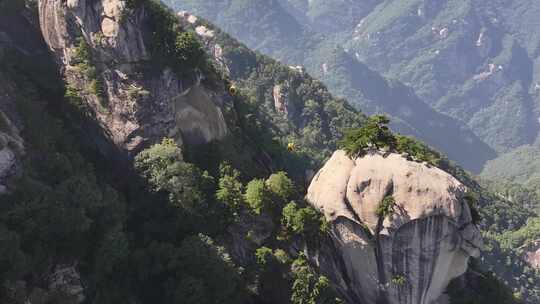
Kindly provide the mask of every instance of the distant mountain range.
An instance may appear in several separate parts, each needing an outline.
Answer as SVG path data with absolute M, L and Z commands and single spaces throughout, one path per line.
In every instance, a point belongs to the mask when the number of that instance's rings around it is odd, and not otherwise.
M 540 82 L 540 36 L 535 25 L 540 26 L 536 17 L 540 11 L 540 3 L 533 1 L 432 1 L 410 0 L 403 1 L 303 0 L 257 0 L 253 1 L 231 0 L 202 1 L 188 0 L 167 0 L 170 6 L 178 10 L 187 10 L 209 19 L 251 47 L 293 65 L 303 65 L 312 74 L 323 80 L 334 94 L 345 97 L 354 105 L 368 114 L 383 112 L 392 116 L 395 130 L 421 138 L 469 170 L 479 173 L 486 162 L 523 145 L 532 144 L 536 139 L 540 128 L 538 121 Z

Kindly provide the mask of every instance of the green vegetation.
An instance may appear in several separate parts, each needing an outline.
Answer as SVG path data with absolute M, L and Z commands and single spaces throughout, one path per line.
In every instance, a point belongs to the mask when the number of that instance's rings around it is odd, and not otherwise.
M 432 149 L 422 142 L 410 137 L 400 135 L 396 135 L 396 151 L 403 153 L 407 153 L 407 157 L 412 160 L 422 162 L 426 162 L 430 164 L 435 166 L 439 166 L 443 162 L 442 155 L 436 151 Z
M 301 199 L 295 189 L 295 185 L 285 172 L 278 171 L 267 178 L 254 178 L 245 184 L 239 171 L 224 162 L 219 167 L 219 182 L 215 186 L 211 181 L 204 178 L 206 174 L 194 171 L 197 167 L 185 162 L 180 149 L 171 139 L 164 139 L 162 143 L 154 145 L 140 153 L 135 160 L 136 167 L 155 192 L 167 194 L 170 206 L 177 209 L 178 216 L 193 216 L 207 221 L 212 216 L 223 224 L 215 224 L 216 230 L 209 230 L 217 233 L 228 225 L 245 221 L 250 217 L 270 220 L 277 228 L 273 229 L 271 237 L 264 241 L 264 246 L 254 250 L 252 254 L 256 264 L 240 277 L 248 282 L 251 278 L 255 279 L 256 294 L 266 299 L 272 299 L 277 303 L 292 301 L 299 301 L 300 292 L 310 292 L 309 303 L 331 303 L 323 299 L 328 294 L 333 294 L 326 279 L 322 277 L 313 282 L 314 271 L 306 265 L 299 269 L 297 274 L 291 273 L 291 258 L 283 249 L 274 249 L 277 244 L 286 244 L 291 241 L 300 240 L 311 243 L 322 239 L 327 228 L 323 216 L 312 207 L 302 207 L 292 202 L 283 208 L 285 203 L 295 199 Z M 255 231 L 249 231 L 247 239 L 253 241 Z M 197 291 L 197 300 L 205 293 Z M 181 290 L 188 288 L 181 282 Z M 185 291 L 182 295 L 188 294 L 196 291 Z M 239 284 L 234 286 L 246 288 L 246 286 Z M 216 193 L 212 198 L 207 193 Z M 207 284 L 206 279 L 202 279 L 201 283 Z
M 259 282 L 259 287 L 262 299 L 271 303 L 290 303 L 292 282 L 290 277 L 291 267 L 291 261 L 289 256 L 284 250 L 280 249 L 273 250 L 268 247 L 262 247 L 257 249 L 255 254 L 257 261 L 259 272 L 258 276 Z
M 432 11 L 430 7 L 424 6 L 417 1 L 404 1 L 376 7 L 365 19 L 364 25 L 355 34 L 358 39 L 347 41 L 343 46 L 373 69 L 411 85 L 422 99 L 441 112 L 465 123 L 480 139 L 498 152 L 503 152 L 533 141 L 538 130 L 535 116 L 528 111 L 533 105 L 530 100 L 535 97 L 529 89 L 529 79 L 534 79 L 534 69 L 527 64 L 536 60 L 538 56 L 530 45 L 531 41 L 538 41 L 537 37 L 533 38 L 526 24 L 538 10 L 538 4 L 525 0 L 509 6 L 494 2 L 450 1 Z M 497 43 L 499 47 L 477 57 L 476 53 L 460 43 L 474 31 L 477 39 L 483 31 L 483 37 L 491 39 L 489 43 Z M 488 32 L 489 24 L 482 22 L 494 14 L 499 16 L 498 20 L 506 25 Z M 491 87 L 498 75 L 510 67 L 516 70 L 495 88 Z M 467 68 L 455 65 L 454 56 L 458 56 L 469 63 Z M 465 22 L 459 22 L 472 12 L 481 12 Z M 495 64 L 495 69 L 490 72 L 489 63 Z M 419 15 L 412 16 L 410 11 L 415 11 Z M 525 11 L 524 6 L 530 7 Z
M 496 238 L 500 245 L 503 250 L 510 250 L 519 249 L 528 245 L 535 241 L 540 240 L 540 218 L 532 218 L 528 220 L 526 225 L 515 231 L 508 231 L 500 235 L 496 236 Z
M 483 162 L 496 156 L 493 150 L 461 122 L 461 116 L 452 117 L 444 115 L 430 107 L 431 96 L 419 96 L 410 87 L 403 84 L 410 83 L 410 75 L 401 79 L 402 83 L 392 79 L 395 73 L 383 74 L 357 60 L 357 56 L 364 55 L 364 49 L 376 50 L 377 60 L 365 62 L 372 67 L 387 63 L 387 50 L 393 50 L 391 56 L 401 59 L 401 49 L 385 43 L 385 33 L 374 29 L 379 27 L 362 21 L 363 27 L 358 22 L 371 12 L 386 15 L 375 21 L 385 25 L 397 26 L 397 32 L 416 29 L 418 18 L 409 14 L 413 11 L 431 11 L 417 1 L 408 1 L 386 5 L 377 10 L 378 1 L 365 1 L 357 6 L 348 1 L 248 1 L 168 0 L 168 4 L 176 10 L 184 10 L 208 19 L 250 47 L 292 65 L 300 65 L 313 76 L 324 82 L 335 96 L 343 96 L 356 108 L 370 114 L 385 113 L 393 118 L 392 129 L 419 138 L 456 161 L 469 170 L 480 172 Z M 431 26 L 421 27 L 423 36 L 413 45 L 424 51 L 409 58 L 419 58 L 421 64 L 426 57 L 432 61 L 445 55 L 435 56 L 436 48 L 425 44 L 435 37 L 431 31 Z M 431 62 L 411 75 L 419 80 L 415 83 L 431 88 L 433 78 L 440 76 L 442 83 L 447 76 L 442 69 L 437 75 L 430 69 L 431 65 L 437 66 L 436 62 Z M 227 57 L 238 63 L 247 59 L 240 50 L 232 49 Z M 518 115 L 526 115 L 527 111 L 522 107 L 507 115 L 499 115 L 511 121 Z M 396 66 L 396 72 L 414 69 L 407 66 Z M 462 5 L 452 2 L 457 11 L 463 12 Z M 401 20 L 400 12 L 411 19 Z M 460 102 L 467 106 L 465 102 L 475 98 L 471 97 Z M 444 92 L 452 92 L 454 88 L 445 88 Z M 392 33 L 392 37 L 402 37 L 398 34 Z M 446 17 L 444 22 L 453 22 Z M 518 138 L 524 134 L 513 134 Z M 387 46 L 379 49 L 381 43 Z M 400 20 L 394 25 L 392 20 Z M 494 123 L 493 128 L 501 128 Z M 440 9 L 438 5 L 433 14 Z M 252 30 L 245 31 L 246 26 Z M 221 46 L 228 44 L 219 42 Z M 369 17 L 370 22 L 376 22 Z M 356 47 L 362 42 L 362 47 Z
M 227 206 L 215 199 L 217 190 L 212 178 L 193 165 L 183 161 L 182 152 L 174 142 L 166 140 L 140 153 L 136 158 L 136 166 L 145 180 L 141 180 L 122 164 L 103 158 L 92 140 L 105 143 L 95 122 L 85 112 L 79 92 L 69 87 L 64 90 L 60 87 L 61 81 L 46 73 L 38 73 L 42 58 L 9 53 L 7 57 L 0 58 L 0 77 L 3 81 L 2 88 L 13 88 L 17 101 L 17 111 L 24 126 L 21 134 L 25 142 L 25 154 L 21 155 L 23 175 L 13 181 L 14 192 L 0 196 L 0 303 L 13 301 L 5 291 L 17 281 L 26 280 L 29 291 L 39 283 L 29 277 L 46 278 L 58 263 L 75 264 L 85 280 L 85 295 L 94 303 L 122 303 L 128 298 L 145 303 L 244 303 L 250 296 L 241 269 L 234 265 L 225 249 L 212 240 L 222 232 L 229 222 Z M 121 180 L 114 175 L 122 171 Z M 43 299 L 57 303 L 61 300 Z M 106 143 L 100 147 L 107 150 Z
M 43 275 L 54 266 L 54 261 L 60 259 L 68 263 L 79 262 L 95 273 L 96 280 L 108 281 L 108 277 L 124 262 L 126 248 L 131 245 L 118 230 L 127 217 L 125 201 L 122 196 L 106 179 L 102 179 L 98 160 L 87 156 L 92 153 L 83 148 L 75 133 L 74 125 L 51 114 L 50 108 L 54 104 L 42 99 L 44 95 L 62 99 L 62 90 L 58 86 L 48 87 L 36 85 L 47 82 L 35 80 L 52 76 L 28 70 L 18 62 L 11 60 L 1 61 L 0 63 L 0 78 L 4 79 L 6 84 L 15 88 L 17 93 L 17 111 L 25 127 L 21 135 L 25 141 L 25 154 L 22 160 L 22 175 L 14 183 L 14 192 L 0 196 L 0 235 L 2 252 L 0 260 L 0 279 L 3 286 L 32 275 Z M 54 114 L 63 113 L 68 117 L 73 110 L 69 104 Z M 19 58 L 31 63 L 42 58 L 21 57 Z M 0 295 L 1 302 L 7 302 L 2 291 Z M 99 260 L 108 262 L 95 265 Z
M 441 154 L 428 147 L 428 146 L 415 139 L 400 135 L 394 135 L 388 127 L 390 120 L 384 116 L 380 115 L 369 117 L 362 127 L 350 130 L 346 132 L 344 138 L 339 142 L 340 148 L 345 150 L 349 156 L 354 158 L 363 156 L 371 150 L 376 151 L 381 150 L 385 151 L 405 154 L 408 159 L 420 162 L 426 162 L 431 165 L 436 166 L 441 166 L 443 162 Z
M 345 150 L 349 156 L 354 158 L 363 156 L 367 153 L 369 149 L 377 150 L 384 149 L 390 150 L 396 146 L 395 137 L 387 126 L 390 120 L 384 116 L 380 115 L 369 117 L 364 125 L 360 128 L 347 131 L 343 140 L 339 143 L 341 148 Z
M 407 280 L 405 276 L 401 275 L 396 275 L 391 279 L 392 284 L 399 287 L 400 286 L 404 286 L 407 282 Z
M 511 288 L 511 292 L 515 297 L 534 303 L 540 299 L 540 280 L 540 273 L 523 260 L 524 251 L 531 242 L 540 238 L 538 215 L 534 213 L 540 203 L 540 199 L 535 191 L 515 184 L 492 181 L 482 181 L 482 185 L 487 189 L 480 193 L 478 208 L 481 217 L 480 226 L 484 232 L 483 234 L 485 245 L 479 266 L 484 272 L 492 272 L 490 280 L 496 278 L 505 285 Z
M 200 204 L 204 201 L 204 195 L 203 191 L 209 187 L 213 180 L 207 172 L 203 172 L 193 165 L 182 161 L 182 153 L 180 149 L 172 139 L 165 138 L 161 144 L 157 144 L 137 155 L 135 162 L 135 166 L 148 181 L 155 191 L 165 191 L 169 193 L 169 199 L 173 205 L 189 210 L 200 208 Z
M 104 107 L 107 96 L 106 94 L 103 81 L 97 70 L 95 63 L 92 56 L 92 51 L 90 47 L 83 37 L 79 37 L 77 41 L 77 45 L 75 49 L 71 64 L 78 68 L 83 74 L 86 78 L 89 83 L 88 86 L 88 93 L 94 95 L 99 98 L 100 102 Z M 68 94 L 72 94 L 71 90 Z
M 467 204 L 471 212 L 472 222 L 475 224 L 479 224 L 481 220 L 481 217 L 479 211 L 478 213 L 479 200 L 478 195 L 472 191 L 468 191 L 464 196 L 463 198 Z
M 308 264 L 304 256 L 300 255 L 292 264 L 292 271 L 294 279 L 292 290 L 291 304 L 337 304 L 344 303 L 339 299 L 338 299 L 330 287 L 330 282 L 326 277 L 317 275 Z
M 510 152 L 501 155 L 495 159 L 488 162 L 482 172 L 482 176 L 486 178 L 500 180 L 507 180 L 514 183 L 522 184 L 529 188 L 534 189 L 540 194 L 540 149 L 538 145 L 539 144 L 522 146 Z
M 266 185 L 271 192 L 281 201 L 285 201 L 294 194 L 294 186 L 292 180 L 288 177 L 286 173 L 282 171 L 271 175 L 266 181 Z
M 244 195 L 246 203 L 248 204 L 250 208 L 255 214 L 260 215 L 263 211 L 263 210 L 267 211 L 270 207 L 270 203 L 268 199 L 269 197 L 269 192 L 265 184 L 265 181 L 261 179 L 254 179 L 248 183 L 246 187 L 246 191 Z
M 225 31 L 234 35 L 243 40 L 258 45 L 257 49 L 266 51 L 275 50 L 281 54 L 278 58 L 282 58 L 287 55 L 287 51 L 291 50 L 290 45 L 300 46 L 303 41 L 301 34 L 304 29 L 302 25 L 283 10 L 275 2 L 266 0 L 253 0 L 249 1 L 243 0 L 222 1 L 222 0 L 213 1 L 183 0 L 168 0 L 164 2 L 177 11 L 183 10 L 194 13 L 195 15 L 213 20 L 219 19 L 221 28 Z M 248 27 L 251 31 L 244 31 Z
M 127 4 L 128 9 L 133 10 L 144 8 L 148 13 L 149 18 L 148 25 L 149 29 L 152 34 L 152 39 L 149 43 L 149 48 L 151 55 L 153 68 L 160 68 L 169 67 L 176 73 L 181 76 L 190 74 L 196 69 L 204 69 L 207 71 L 211 68 L 207 66 L 206 56 L 202 46 L 195 34 L 182 28 L 179 23 L 176 14 L 157 0 L 130 0 Z M 128 15 L 124 18 L 129 18 L 129 12 Z
M 244 187 L 240 180 L 240 172 L 234 169 L 229 165 L 223 163 L 220 167 L 220 176 L 218 188 L 216 195 L 217 200 L 228 205 L 231 209 L 238 211 L 243 203 L 243 191 Z
M 383 218 L 383 219 L 391 215 L 394 211 L 396 204 L 394 197 L 391 195 L 387 195 L 389 196 L 385 196 L 377 208 L 376 213 L 376 214 L 379 218 Z
M 281 223 L 289 234 L 296 235 L 302 235 L 308 240 L 317 240 L 318 236 L 327 232 L 328 226 L 324 217 L 321 213 L 310 206 L 301 209 L 295 202 L 291 202 L 283 208 Z
M 301 73 L 260 54 L 250 50 L 217 28 L 200 19 L 194 26 L 186 22 L 185 27 L 204 25 L 215 33 L 215 41 L 223 48 L 223 58 L 229 69 L 220 71 L 227 77 L 226 86 L 230 86 L 233 81 L 239 92 L 234 98 L 234 107 L 235 117 L 229 120 L 240 128 L 235 130 L 235 137 L 249 138 L 249 145 L 259 148 L 273 160 L 271 166 L 287 172 L 290 178 L 297 180 L 303 177 L 306 169 L 317 167 L 336 149 L 337 142 L 347 128 L 361 127 L 366 117 L 348 105 L 344 100 L 334 98 L 323 85 L 306 74 Z M 276 85 L 281 85 L 288 94 L 288 116 L 276 110 L 272 91 Z M 286 150 L 287 144 L 294 142 L 297 148 L 293 154 Z M 241 164 L 237 164 L 230 160 L 236 167 L 241 168 Z M 248 155 L 236 155 L 237 159 Z M 245 151 L 238 151 L 237 154 L 245 154 Z M 241 169 L 246 172 L 250 169 Z

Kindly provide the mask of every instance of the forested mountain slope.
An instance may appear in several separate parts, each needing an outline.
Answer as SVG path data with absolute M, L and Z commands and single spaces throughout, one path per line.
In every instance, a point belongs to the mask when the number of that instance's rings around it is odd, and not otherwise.
M 321 278 L 321 284 L 313 286 L 320 276 L 297 251 L 289 249 L 293 240 L 314 240 L 319 236 L 320 215 L 302 201 L 306 169 L 317 167 L 335 146 L 344 128 L 360 126 L 365 117 L 340 100 L 333 99 L 323 86 L 306 75 L 297 75 L 295 82 L 305 92 L 295 101 L 299 111 L 307 102 L 312 108 L 296 121 L 283 120 L 281 127 L 273 123 L 265 99 L 239 92 L 231 94 L 231 81 L 222 78 L 211 57 L 206 55 L 195 33 L 180 27 L 175 15 L 156 2 L 147 1 L 128 4 L 122 1 L 65 3 L 52 1 L 31 2 L 1 1 L 0 45 L 2 130 L 2 185 L 0 224 L 1 255 L 0 260 L 0 303 L 15 303 L 199 303 L 284 303 L 290 301 L 293 292 L 298 302 L 313 297 L 336 298 L 328 282 Z M 281 207 L 295 199 L 298 207 L 288 213 L 302 228 L 281 227 Z M 312 141 L 295 132 L 308 121 L 318 121 Z M 211 126 L 221 120 L 227 125 L 225 134 Z M 155 40 L 145 35 L 153 28 L 160 36 Z M 183 41 L 185 45 L 167 49 L 171 41 Z M 162 111 L 171 106 L 177 116 L 170 117 Z M 289 140 L 295 142 L 295 154 L 287 150 Z M 263 245 L 272 246 L 275 252 L 267 256 Z M 261 259 L 267 259 L 272 264 L 265 267 Z M 287 239 L 275 240 L 278 232 Z M 294 281 L 303 282 L 293 289 Z M 179 92 L 171 91 L 176 86 L 181 87 Z
M 5 0 L 0 1 L 0 83 L 2 190 L 0 197 L 0 303 L 302 303 L 356 303 L 359 296 L 369 304 L 402 299 L 426 304 L 433 299 L 450 297 L 453 303 L 518 303 L 520 297 L 534 302 L 538 297 L 535 273 L 522 271 L 526 266 L 521 259 L 508 271 L 501 263 L 519 253 L 507 250 L 505 239 L 517 244 L 528 240 L 536 225 L 524 225 L 533 199 L 498 196 L 484 190 L 461 169 L 419 141 L 391 133 L 383 116 L 366 117 L 341 99 L 334 98 L 323 85 L 300 69 L 289 67 L 247 48 L 202 19 L 184 13 L 179 16 L 154 1 L 77 1 L 43 0 L 36 2 Z M 346 202 L 352 206 L 348 219 L 323 215 L 317 200 L 305 200 L 306 186 L 329 195 L 312 176 L 339 147 L 343 166 L 358 162 L 347 174 L 368 168 L 373 156 L 386 170 L 371 172 L 387 186 L 376 191 L 367 210 L 355 199 L 361 191 L 372 189 L 359 179 L 352 179 Z M 426 239 L 433 245 L 417 252 L 414 270 L 407 268 L 407 257 L 393 254 Z M 479 227 L 492 245 L 489 259 L 485 255 L 468 266 L 469 257 L 478 255 Z M 342 263 L 365 253 L 376 257 L 364 267 Z M 376 268 L 376 275 L 367 277 L 374 288 L 363 289 L 353 280 Z M 442 194 L 446 199 L 434 205 L 420 203 L 423 197 Z M 406 187 L 410 174 L 398 168 L 414 168 L 412 197 Z M 453 257 L 453 268 L 436 260 L 439 254 Z M 336 175 L 322 186 L 346 184 Z M 460 237 L 440 241 L 437 236 L 444 231 Z M 507 282 L 506 286 L 485 270 L 492 269 Z M 342 237 L 359 246 L 340 247 Z M 446 289 L 448 280 L 460 276 Z
M 540 161 L 539 157 L 540 153 L 540 148 L 538 148 L 538 144 L 534 144 L 530 145 L 525 145 L 503 154 L 494 160 L 488 162 L 482 172 L 482 176 L 493 179 L 506 180 L 525 185 L 532 189 L 540 190 Z
M 309 5 L 313 10 L 313 21 L 309 22 L 310 16 L 298 17 L 293 7 L 302 7 L 307 4 L 293 1 L 286 5 L 277 1 L 241 1 L 237 0 L 207 1 L 176 0 L 166 2 L 175 10 L 187 10 L 197 15 L 207 18 L 251 47 L 293 65 L 304 65 L 307 71 L 322 80 L 334 94 L 345 97 L 358 108 L 369 114 L 386 113 L 394 117 L 393 128 L 399 132 L 415 136 L 427 142 L 470 170 L 479 172 L 485 162 L 495 156 L 494 150 L 477 137 L 467 126 L 458 120 L 436 112 L 410 88 L 397 81 L 385 78 L 356 59 L 354 53 L 343 51 L 343 40 L 347 32 L 333 32 L 328 30 L 333 26 L 322 26 L 324 20 L 342 21 L 354 19 L 353 15 L 367 13 L 373 5 L 367 3 L 359 5 L 357 1 L 311 1 Z M 297 22 L 277 22 L 281 20 L 289 20 L 293 18 Z M 350 12 L 351 16 L 342 17 L 344 11 Z M 326 30 L 316 30 L 317 24 Z M 270 44 L 264 43 L 271 40 L 276 42 Z M 264 35 L 258 34 L 264 29 Z M 342 29 L 344 25 L 336 28 Z

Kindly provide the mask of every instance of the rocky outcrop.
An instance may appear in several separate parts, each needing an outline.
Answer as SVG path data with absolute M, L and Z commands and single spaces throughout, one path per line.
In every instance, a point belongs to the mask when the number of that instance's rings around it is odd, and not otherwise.
M 274 105 L 276 111 L 287 115 L 289 112 L 289 102 L 288 97 L 287 86 L 285 85 L 275 85 L 273 89 L 273 93 Z
M 472 222 L 470 209 L 463 199 L 466 187 L 453 177 L 440 169 L 408 160 L 398 154 L 373 152 L 361 158 L 352 160 L 342 151 L 337 151 L 314 178 L 308 190 L 307 200 L 324 213 L 331 226 L 332 240 L 310 255 L 312 259 L 332 281 L 343 297 L 351 303 L 415 303 L 430 304 L 438 300 L 451 280 L 463 274 L 466 270 L 469 257 L 479 255 L 482 244 L 480 232 Z M 394 200 L 389 213 L 381 213 L 380 208 L 384 198 L 392 196 Z
M 540 270 L 540 239 L 533 242 L 525 249 L 524 259 L 533 267 Z
M 44 284 L 48 284 L 47 288 L 43 288 L 27 284 L 27 282 L 21 280 L 13 283 L 8 283 L 3 286 L 3 295 L 7 298 L 2 298 L 14 304 L 39 304 L 54 303 L 77 304 L 83 303 L 85 299 L 83 286 L 80 275 L 75 266 L 71 265 L 57 265 L 46 277 Z
M 226 99 L 226 91 L 218 88 L 210 89 L 201 84 L 203 76 L 196 72 L 179 75 L 168 68 L 159 69 L 150 73 L 140 73 L 141 69 L 149 65 L 150 54 L 147 40 L 151 39 L 148 26 L 150 12 L 143 7 L 127 10 L 125 0 L 101 0 L 97 1 L 81 0 L 39 0 L 39 8 L 41 29 L 46 42 L 55 55 L 69 86 L 81 96 L 85 105 L 115 144 L 128 152 L 134 152 L 165 137 L 175 138 L 178 142 L 199 143 L 223 138 L 228 132 L 220 107 Z M 96 68 L 93 78 L 84 75 L 86 66 L 81 66 L 79 57 L 81 43 L 88 45 L 92 59 L 92 68 Z

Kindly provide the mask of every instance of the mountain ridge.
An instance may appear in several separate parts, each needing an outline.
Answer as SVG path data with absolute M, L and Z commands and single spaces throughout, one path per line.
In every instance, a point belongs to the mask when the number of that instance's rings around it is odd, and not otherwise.
M 397 131 L 420 138 L 450 156 L 450 158 L 476 173 L 480 172 L 483 165 L 486 161 L 495 157 L 494 150 L 473 134 L 458 120 L 438 113 L 432 109 L 413 93 L 403 94 L 397 90 L 385 89 L 378 95 L 369 94 L 370 87 L 366 85 L 359 85 L 350 79 L 354 73 L 359 74 L 365 73 L 369 68 L 348 53 L 341 55 L 349 58 L 349 64 L 343 65 L 338 65 L 327 62 L 327 58 L 334 59 L 333 50 L 336 45 L 342 44 L 343 37 L 318 33 L 308 26 L 302 31 L 303 35 L 291 43 L 287 42 L 288 37 L 283 37 L 272 30 L 265 34 L 278 42 L 272 48 L 264 47 L 259 49 L 256 40 L 258 36 L 252 31 L 245 31 L 243 24 L 251 24 L 249 28 L 255 28 L 261 23 L 259 18 L 246 18 L 242 16 L 237 16 L 238 20 L 243 20 L 242 26 L 235 26 L 239 23 L 228 23 L 226 18 L 219 17 L 229 14 L 226 10 L 236 6 L 238 1 L 222 1 L 223 7 L 216 15 L 210 6 L 202 9 L 196 4 L 189 1 L 170 1 L 166 3 L 178 10 L 189 10 L 204 17 L 209 17 L 212 22 L 224 27 L 243 41 L 249 46 L 293 65 L 304 65 L 307 71 L 324 81 L 335 95 L 348 99 L 353 105 L 369 114 L 384 112 L 395 117 L 394 121 L 401 121 L 400 125 L 394 124 Z M 383 94 L 399 96 L 406 99 L 408 104 L 415 104 L 415 110 L 420 110 L 425 114 L 430 114 L 427 118 L 440 125 L 440 129 L 425 128 L 425 118 L 411 118 L 409 114 L 414 111 L 398 111 Z M 396 82 L 377 75 L 369 84 L 373 84 L 376 79 L 380 79 L 375 85 L 382 87 L 388 86 L 384 82 Z M 453 134 L 460 134 L 464 132 L 465 141 L 458 137 L 453 137 L 448 145 L 439 140 Z M 273 7 L 276 14 L 287 15 L 282 7 L 275 3 Z M 459 146 L 476 151 L 474 160 L 470 159 L 471 153 L 455 148 Z M 257 3 L 251 2 L 251 8 L 257 7 Z M 375 70 L 371 70 L 367 73 L 375 74 Z

